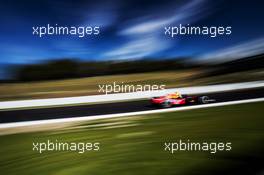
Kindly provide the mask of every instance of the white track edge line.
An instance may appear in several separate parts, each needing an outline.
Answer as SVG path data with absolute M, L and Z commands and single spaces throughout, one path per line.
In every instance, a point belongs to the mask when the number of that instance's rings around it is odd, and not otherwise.
M 181 111 L 193 109 L 198 109 L 205 108 L 222 106 L 240 104 L 257 102 L 261 102 L 264 101 L 264 98 L 254 98 L 256 99 L 239 100 L 237 101 L 223 102 L 208 104 L 191 106 L 187 106 L 178 108 L 177 107 L 173 108 L 156 110 L 152 110 L 136 112 L 121 113 L 115 114 L 98 115 L 92 116 L 75 117 L 71 118 L 55 119 L 44 120 L 30 121 L 20 122 L 8 123 L 0 124 L 0 129 L 14 128 L 18 127 L 22 127 L 38 125 L 50 124 L 63 123 L 73 122 L 88 121 L 100 119 L 106 119 L 111 118 L 124 117 L 138 115 L 142 115 L 158 113 L 170 112 L 177 111 Z
M 10 101 L 6 101 L 0 102 L 0 110 L 8 110 L 24 108 L 44 107 L 48 107 L 62 105 L 72 105 L 93 103 L 114 102 L 128 100 L 135 100 L 145 98 L 150 98 L 154 96 L 159 96 L 163 95 L 177 91 L 181 92 L 183 94 L 194 94 L 205 93 L 222 92 L 226 91 L 239 90 L 257 88 L 264 87 L 264 81 L 257 81 L 253 82 L 233 83 L 227 84 L 223 84 L 203 86 L 186 87 L 161 90 L 153 91 L 147 91 L 128 93 L 122 93 L 103 95 L 96 95 L 86 96 L 72 97 L 58 98 L 42 99 L 26 100 Z

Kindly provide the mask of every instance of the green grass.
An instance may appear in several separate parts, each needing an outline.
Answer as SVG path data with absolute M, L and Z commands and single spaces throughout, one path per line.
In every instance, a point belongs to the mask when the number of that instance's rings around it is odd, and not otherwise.
M 105 93 L 98 93 L 99 89 L 98 85 L 107 84 L 113 84 L 113 82 L 133 85 L 139 84 L 143 85 L 147 84 L 154 85 L 152 84 L 160 85 L 165 84 L 167 88 L 181 86 L 186 86 L 191 85 L 188 80 L 199 71 L 193 70 L 191 71 L 180 71 L 160 72 L 144 73 L 140 73 L 124 75 L 115 75 L 103 76 L 84 78 L 80 78 L 63 80 L 43 81 L 38 82 L 16 83 L 8 83 L 0 85 L 0 101 L 13 100 L 33 99 L 46 98 L 67 97 L 88 95 L 101 94 Z
M 263 115 L 264 102 L 256 103 L 193 110 L 187 111 L 166 113 L 120 118 L 91 121 L 83 123 L 78 125 L 68 126 L 62 129 L 39 132 L 22 133 L 18 134 L 0 136 L 0 170 L 1 174 L 17 174 L 28 175 L 32 174 L 37 175 L 47 174 L 60 175 L 84 175 L 129 174 L 133 175 L 141 174 L 205 174 L 211 170 L 221 169 L 222 170 L 229 167 L 242 166 L 248 163 L 246 157 L 253 157 L 258 156 L 258 151 L 262 149 L 260 142 L 264 140 Z M 46 141 L 47 139 L 55 141 L 56 139 L 65 142 L 100 142 L 100 152 L 87 152 L 83 154 L 79 154 L 75 152 L 45 152 L 41 154 L 32 151 L 32 142 L 39 142 Z M 173 154 L 164 151 L 164 142 L 175 142 L 180 139 L 185 140 L 189 139 L 194 142 L 232 142 L 232 150 L 229 152 L 217 152 L 215 155 L 208 152 L 177 152 Z M 237 157 L 240 159 L 233 159 Z
M 98 87 L 99 84 L 112 84 L 113 82 L 120 83 L 124 82 L 124 84 L 135 84 L 143 85 L 147 84 L 154 85 L 154 84 L 159 85 L 165 84 L 167 88 L 181 87 L 202 85 L 215 84 L 225 83 L 240 82 L 250 81 L 263 80 L 264 70 L 257 70 L 244 72 L 234 73 L 211 77 L 206 77 L 198 78 L 201 74 L 205 73 L 201 70 L 197 69 L 189 69 L 191 70 L 167 71 L 144 73 L 139 73 L 131 74 L 102 76 L 85 78 L 80 78 L 63 80 L 43 81 L 38 82 L 16 83 L 4 83 L 0 84 L 0 101 L 32 99 L 51 98 L 63 97 L 82 96 L 86 95 L 103 94 L 98 92 L 99 88 Z

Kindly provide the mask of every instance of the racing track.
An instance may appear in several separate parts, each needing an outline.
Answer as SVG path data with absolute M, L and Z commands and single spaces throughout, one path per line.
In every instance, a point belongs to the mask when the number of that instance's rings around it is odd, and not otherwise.
M 149 104 L 149 100 L 142 100 L 140 101 L 123 102 L 113 103 L 98 104 L 88 105 L 70 106 L 46 108 L 32 109 L 10 110 L 0 111 L 0 123 L 8 123 L 24 121 L 45 120 L 49 119 L 68 118 L 86 116 L 91 116 L 109 114 L 114 114 L 132 112 L 144 111 L 153 110 L 157 109 Z M 210 94 L 202 94 L 207 95 L 212 98 L 217 100 L 215 103 L 249 99 L 258 98 L 264 97 L 264 88 L 259 88 L 255 89 L 251 89 L 235 91 L 223 92 L 214 93 Z

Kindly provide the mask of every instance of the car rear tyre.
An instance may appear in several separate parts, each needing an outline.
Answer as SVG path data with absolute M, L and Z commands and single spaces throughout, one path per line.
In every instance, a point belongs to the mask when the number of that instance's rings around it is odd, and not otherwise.
M 172 106 L 172 105 L 170 101 L 166 101 L 164 102 L 160 105 L 164 108 L 168 108 Z

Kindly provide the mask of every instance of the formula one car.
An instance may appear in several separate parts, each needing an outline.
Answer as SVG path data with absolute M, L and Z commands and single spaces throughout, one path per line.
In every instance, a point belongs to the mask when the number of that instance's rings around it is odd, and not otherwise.
M 150 98 L 152 99 L 150 101 L 152 105 L 161 107 L 166 108 L 174 106 L 184 105 L 191 104 L 204 104 L 216 101 L 213 99 L 211 99 L 207 96 L 197 96 L 181 95 L 181 94 L 177 92 L 175 93 L 170 94 L 163 96 Z

